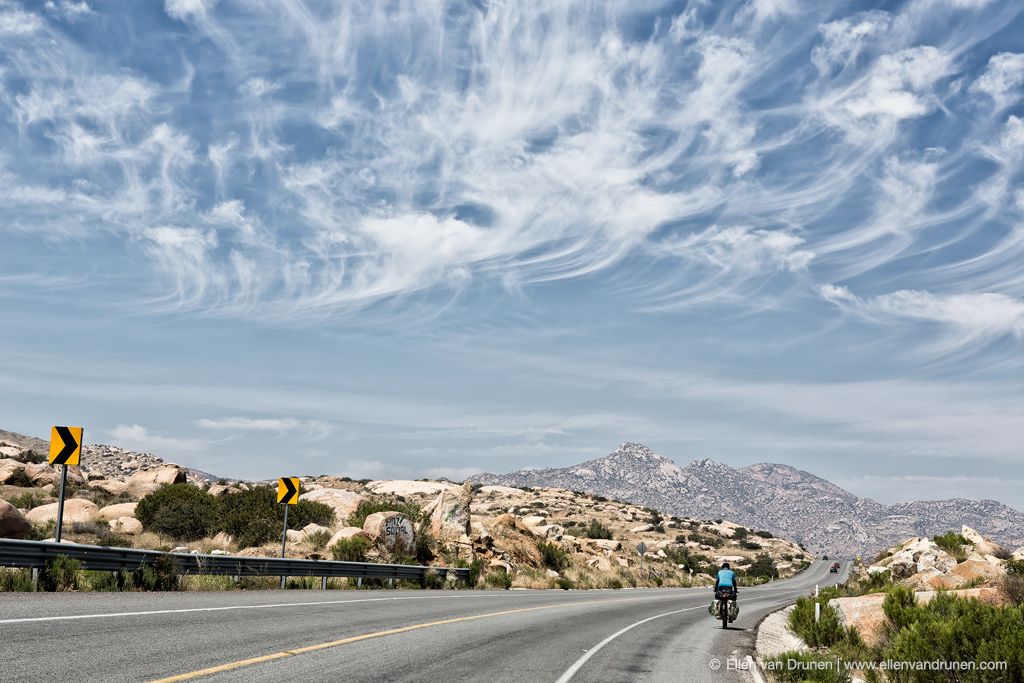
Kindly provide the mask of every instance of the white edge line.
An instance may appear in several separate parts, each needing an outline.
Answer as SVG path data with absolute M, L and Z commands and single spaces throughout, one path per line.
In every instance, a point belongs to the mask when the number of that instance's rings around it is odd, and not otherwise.
M 675 610 L 652 616 L 625 627 L 607 637 L 584 654 L 557 679 L 556 683 L 568 683 L 579 670 L 596 654 L 608 644 L 620 636 L 634 628 L 655 619 L 696 609 L 700 609 L 704 606 L 698 606 Z

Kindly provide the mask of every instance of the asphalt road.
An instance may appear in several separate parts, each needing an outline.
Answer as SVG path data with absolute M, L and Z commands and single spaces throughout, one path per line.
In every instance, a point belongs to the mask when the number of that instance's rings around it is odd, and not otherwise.
M 517 681 L 744 681 L 750 676 L 729 666 L 743 665 L 753 646 L 754 627 L 763 616 L 813 589 L 814 584 L 829 585 L 839 577 L 828 572 L 829 562 L 817 562 L 797 578 L 740 590 L 740 618 L 726 631 L 707 613 L 710 589 L 675 589 L 600 591 L 281 591 L 205 593 L 120 593 L 0 594 L 0 681 L 136 681 L 161 679 L 219 681 Z

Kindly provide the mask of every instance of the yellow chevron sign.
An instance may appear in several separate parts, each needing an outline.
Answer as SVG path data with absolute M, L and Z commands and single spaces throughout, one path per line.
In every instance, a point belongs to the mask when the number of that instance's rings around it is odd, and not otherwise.
M 278 493 L 277 497 L 278 503 L 285 503 L 290 505 L 294 505 L 298 503 L 299 498 L 300 482 L 298 477 L 285 477 L 279 479 L 278 486 Z
M 52 426 L 51 437 L 48 463 L 58 465 L 70 465 L 75 466 L 79 465 L 82 443 L 83 427 Z

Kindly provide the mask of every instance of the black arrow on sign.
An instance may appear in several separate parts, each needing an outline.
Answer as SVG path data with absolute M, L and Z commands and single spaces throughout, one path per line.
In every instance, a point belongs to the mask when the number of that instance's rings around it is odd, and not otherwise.
M 56 426 L 56 430 L 64 445 L 62 449 L 53 460 L 51 464 L 65 465 L 72 455 L 75 453 L 79 446 L 71 432 L 66 426 Z
M 286 495 L 283 497 L 282 502 L 288 503 L 297 496 L 298 490 L 290 477 L 284 477 L 282 481 L 287 491 Z

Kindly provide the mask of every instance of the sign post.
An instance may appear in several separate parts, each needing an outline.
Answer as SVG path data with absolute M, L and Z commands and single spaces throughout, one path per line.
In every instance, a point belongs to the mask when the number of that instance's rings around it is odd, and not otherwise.
M 68 465 L 79 466 L 84 428 L 80 427 L 53 426 L 51 430 L 50 450 L 48 460 L 51 465 L 62 465 L 62 471 L 58 503 L 58 511 L 56 523 L 55 538 L 56 543 L 61 542 L 67 473 Z
M 284 512 L 284 521 L 282 534 L 281 557 L 285 558 L 288 524 L 288 511 L 290 506 L 298 504 L 300 484 L 298 477 L 284 477 L 279 479 L 277 501 L 285 505 Z M 284 590 L 286 577 L 283 574 L 280 578 L 280 588 Z
M 636 547 L 636 551 L 640 558 L 640 570 L 641 578 L 645 577 L 644 576 L 644 569 L 643 560 L 645 553 L 646 555 L 647 548 L 646 544 L 641 540 Z

